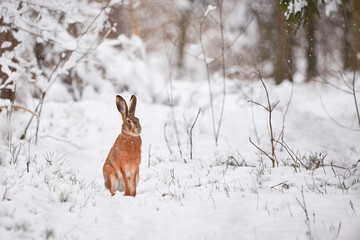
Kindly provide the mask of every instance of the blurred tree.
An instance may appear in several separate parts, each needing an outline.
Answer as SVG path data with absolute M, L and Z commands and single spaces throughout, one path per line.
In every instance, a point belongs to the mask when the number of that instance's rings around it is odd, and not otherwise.
M 133 34 L 138 36 L 141 37 L 142 35 L 139 22 L 139 18 L 137 14 L 134 0 L 130 0 L 128 5 L 130 18 L 131 34 L 132 36 Z
M 296 32 L 303 23 L 304 27 L 308 22 L 310 20 L 314 18 L 314 16 L 320 16 L 319 13 L 317 5 L 318 1 L 319 0 L 280 0 L 280 6 L 282 10 L 285 15 L 287 21 L 296 25 L 295 32 L 296 34 Z M 298 4 L 297 8 L 295 8 L 295 4 Z
M 316 29 L 315 16 L 320 16 L 317 6 L 318 0 L 308 0 L 301 2 L 297 1 L 296 5 L 298 4 L 303 6 L 299 9 L 295 9 L 295 1 L 297 0 L 281 0 L 280 3 L 281 8 L 286 17 L 286 21 L 295 25 L 295 29 L 294 33 L 295 35 L 302 24 L 305 30 L 306 44 L 306 58 L 307 62 L 306 75 L 306 81 L 310 81 L 312 79 L 316 76 L 318 72 L 317 67 L 317 56 L 315 51 L 316 45 L 316 40 L 315 35 Z
M 353 26 L 354 46 L 355 56 L 357 56 L 360 52 L 360 1 L 358 0 L 353 0 L 353 9 L 352 16 Z M 360 70 L 360 59 L 357 59 L 356 64 L 356 69 Z
M 316 43 L 310 39 L 314 40 L 314 35 L 312 36 L 315 26 L 313 21 L 317 21 L 313 18 L 316 16 L 320 17 L 319 8 L 321 2 L 321 6 L 328 6 L 333 3 L 334 0 L 329 1 L 309 0 L 303 1 L 303 6 L 299 9 L 295 10 L 295 0 L 282 0 L 280 4 L 288 22 L 290 22 L 296 25 L 295 34 L 302 23 L 305 28 L 306 26 L 307 44 L 307 59 L 308 61 L 307 80 L 310 80 L 316 72 L 316 59 L 316 55 L 313 54 L 315 49 Z M 354 68 L 354 60 L 360 51 L 360 0 L 342 0 L 341 3 L 336 2 L 341 9 L 341 15 L 343 19 L 343 33 L 341 42 L 342 49 L 338 49 L 342 52 L 343 58 L 343 69 Z M 360 69 L 360 62 L 357 58 L 356 63 L 356 69 Z
M 184 67 L 184 56 L 185 48 L 187 41 L 187 33 L 189 25 L 190 20 L 191 22 L 190 16 L 192 12 L 193 7 L 192 5 L 194 1 L 195 0 L 186 0 L 185 6 L 181 6 L 179 10 L 179 16 L 178 23 L 177 23 L 179 31 L 178 38 L 178 46 L 177 63 L 178 77 L 181 77 L 181 74 Z
M 343 23 L 344 28 L 344 32 L 342 40 L 343 48 L 342 50 L 343 54 L 343 68 L 346 69 L 352 68 L 354 67 L 353 60 L 352 41 L 353 37 L 351 33 L 352 33 L 353 26 L 351 25 L 352 19 L 351 20 L 352 12 L 352 5 L 351 1 L 345 0 L 343 0 L 342 5 L 342 17 L 344 21 L 344 25 Z
M 291 34 L 291 30 L 290 23 L 286 22 L 283 12 L 281 10 L 281 0 L 278 0 L 276 5 L 274 9 L 274 17 L 276 20 L 276 34 L 274 40 L 275 51 L 274 76 L 276 84 L 280 84 L 283 80 L 287 79 L 292 81 L 292 53 Z
M 14 49 L 20 42 L 14 37 L 13 32 L 17 32 L 19 30 L 11 25 L 13 24 L 5 23 L 2 17 L 0 19 L 0 29 L 2 29 L 0 32 L 0 58 L 7 52 L 12 52 Z M 14 81 L 8 81 L 9 77 L 8 72 L 14 72 L 16 69 L 10 66 L 5 66 L 0 64 L 0 99 L 9 99 L 14 102 L 15 94 L 15 90 L 13 89 L 14 85 Z M 16 65 L 19 61 L 14 57 L 10 61 Z
M 311 80 L 315 77 L 317 76 L 317 56 L 315 51 L 316 43 L 315 35 L 316 29 L 316 19 L 314 18 L 309 18 L 307 22 L 306 29 L 306 54 L 307 64 L 306 77 L 306 81 L 310 81 Z

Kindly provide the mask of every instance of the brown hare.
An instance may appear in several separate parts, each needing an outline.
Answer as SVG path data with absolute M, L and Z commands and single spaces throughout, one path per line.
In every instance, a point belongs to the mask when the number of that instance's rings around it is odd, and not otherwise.
M 115 195 L 115 191 L 125 191 L 125 196 L 136 196 L 136 187 L 139 180 L 139 165 L 141 161 L 141 147 L 142 141 L 140 135 L 142 129 L 138 118 L 135 117 L 136 96 L 132 95 L 130 101 L 130 105 L 129 110 L 125 101 L 121 96 L 117 95 L 116 98 L 116 105 L 123 119 L 122 130 L 111 149 L 103 167 L 103 174 L 105 183 L 105 187 L 109 190 L 112 196 Z

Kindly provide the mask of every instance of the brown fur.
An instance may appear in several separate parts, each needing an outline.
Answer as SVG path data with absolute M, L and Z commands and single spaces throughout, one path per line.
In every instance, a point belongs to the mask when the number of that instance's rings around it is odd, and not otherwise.
M 136 104 L 136 97 L 132 95 L 130 102 L 130 107 L 128 111 L 125 100 L 121 97 L 117 95 L 116 102 L 118 109 L 121 114 L 123 119 L 122 132 L 117 138 L 109 153 L 107 158 L 103 167 L 103 173 L 105 182 L 105 186 L 110 192 L 112 196 L 115 195 L 116 190 L 120 191 L 125 190 L 125 196 L 136 196 L 136 188 L 139 178 L 139 165 L 141 161 L 141 147 L 142 141 L 140 136 L 141 128 L 139 121 L 134 115 Z

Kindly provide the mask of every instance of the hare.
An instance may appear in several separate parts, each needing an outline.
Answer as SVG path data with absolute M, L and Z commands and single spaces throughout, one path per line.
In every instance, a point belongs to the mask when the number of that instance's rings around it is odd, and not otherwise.
M 120 134 L 117 138 L 108 155 L 103 168 L 103 173 L 106 189 L 110 190 L 111 196 L 115 195 L 115 191 L 125 191 L 125 196 L 136 196 L 136 187 L 139 180 L 139 165 L 141 161 L 141 147 L 142 141 L 140 135 L 142 129 L 138 118 L 135 117 L 136 96 L 132 95 L 130 101 L 130 105 L 129 110 L 125 101 L 121 96 L 117 95 L 116 98 L 116 105 L 123 119 L 122 130 Z

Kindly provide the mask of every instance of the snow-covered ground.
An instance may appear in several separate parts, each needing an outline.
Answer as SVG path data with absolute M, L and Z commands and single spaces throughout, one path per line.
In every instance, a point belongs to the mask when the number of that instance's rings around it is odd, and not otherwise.
M 339 127 L 329 117 L 322 106 L 324 105 L 333 118 L 350 128 L 357 128 L 353 98 L 333 88 L 315 84 L 295 84 L 293 95 L 285 120 L 284 141 L 305 162 L 325 154 L 324 167 L 310 170 L 297 166 L 284 149 L 278 145 L 276 151 L 280 166 L 272 169 L 270 160 L 256 149 L 249 141 L 249 137 L 265 151 L 271 152 L 269 137 L 267 113 L 262 107 L 247 102 L 248 98 L 264 104 L 266 100 L 263 88 L 258 80 L 243 82 L 240 88 L 229 80 L 227 86 L 226 104 L 217 148 L 214 141 L 207 81 L 174 81 L 172 91 L 176 121 L 180 143 L 178 144 L 171 113 L 169 106 L 159 103 L 151 103 L 138 95 L 137 114 L 143 129 L 142 162 L 140 166 L 140 178 L 136 197 L 125 197 L 119 191 L 113 198 L 103 185 L 102 166 L 111 147 L 121 129 L 122 119 L 115 106 L 115 92 L 110 90 L 97 95 L 90 96 L 81 101 L 58 101 L 50 96 L 44 105 L 41 118 L 38 143 L 18 140 L 30 117 L 29 113 L 15 111 L 11 119 L 12 137 L 12 153 L 1 142 L 0 191 L 0 239 L 195 239 L 274 239 L 278 240 L 301 239 L 332 239 L 355 240 L 360 238 L 360 162 L 360 132 Z M 273 125 L 275 137 L 279 136 L 283 126 L 283 117 L 287 108 L 292 86 L 287 81 L 278 87 L 266 81 L 272 102 L 280 101 L 273 113 Z M 215 116 L 218 120 L 222 97 L 221 82 L 213 85 Z M 190 159 L 189 130 L 200 107 L 201 113 L 193 131 L 193 159 Z M 8 124 L 5 110 L 0 113 L 1 124 Z M 35 136 L 35 123 L 30 129 L 27 136 Z M 131 92 L 120 93 L 126 100 L 130 100 Z M 163 100 L 168 95 L 164 89 Z M 17 158 L 17 149 L 21 148 Z

